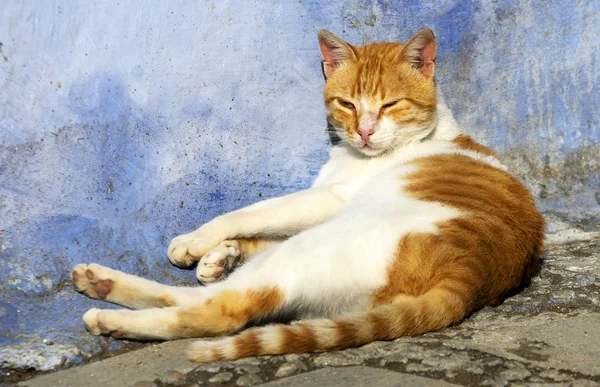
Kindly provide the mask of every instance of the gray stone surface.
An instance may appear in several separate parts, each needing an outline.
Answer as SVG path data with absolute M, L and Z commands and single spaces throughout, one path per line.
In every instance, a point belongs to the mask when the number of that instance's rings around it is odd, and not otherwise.
M 374 342 L 359 348 L 320 354 L 291 354 L 283 356 L 267 356 L 198 365 L 185 360 L 185 350 L 191 339 L 154 345 L 115 357 L 68 370 L 41 376 L 20 385 L 27 386 L 88 386 L 92 385 L 151 386 L 179 385 L 192 386 L 250 386 L 254 385 L 277 386 L 350 386 L 443 385 L 448 383 L 460 385 L 569 386 L 600 386 L 600 234 L 574 229 L 565 229 L 548 235 L 544 264 L 530 286 L 498 307 L 482 309 L 457 326 L 420 336 L 403 338 L 390 342 Z
M 238 386 L 251 386 L 256 385 L 263 382 L 259 375 L 249 374 L 251 375 L 244 375 L 237 379 L 236 384 Z
M 360 366 L 355 367 L 335 368 L 326 368 L 296 376 L 260 385 L 266 387 L 286 387 L 290 386 L 301 387 L 313 387 L 317 386 L 340 387 L 361 387 L 370 385 L 381 387 L 392 387 L 401 386 L 405 387 L 418 386 L 430 386 L 435 387 L 452 386 L 452 384 L 443 381 L 430 379 L 412 375 L 403 374 L 396 372 Z
M 142 349 L 80 367 L 42 376 L 29 381 L 23 382 L 19 385 L 35 387 L 40 386 L 82 386 L 87 387 L 100 385 L 109 386 L 115 385 L 122 386 L 132 386 L 137 383 L 158 381 L 167 384 L 177 384 L 184 379 L 187 374 L 196 368 L 198 364 L 188 361 L 185 356 L 186 347 L 194 340 L 180 340 L 148 346 Z
M 228 382 L 233 379 L 233 373 L 229 372 L 223 372 L 218 374 L 217 374 L 208 379 L 209 384 L 210 383 L 223 383 Z
M 281 365 L 275 374 L 275 377 L 286 377 L 298 373 L 302 371 L 306 371 L 307 369 L 306 365 L 300 361 L 291 361 L 293 362 L 288 362 Z
M 545 314 L 531 319 L 518 321 L 505 327 L 490 331 L 479 331 L 467 340 L 457 340 L 446 344 L 451 347 L 458 348 L 466 346 L 489 353 L 493 353 L 503 357 L 517 360 L 531 365 L 556 369 L 570 370 L 596 376 L 600 376 L 600 313 L 584 314 L 572 316 L 563 316 L 555 314 Z

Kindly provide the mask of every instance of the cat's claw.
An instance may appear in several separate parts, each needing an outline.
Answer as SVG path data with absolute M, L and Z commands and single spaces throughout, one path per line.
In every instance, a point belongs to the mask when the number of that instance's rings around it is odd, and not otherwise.
M 239 258 L 240 254 L 236 241 L 224 241 L 204 255 L 201 259 L 196 270 L 196 276 L 199 281 L 203 283 L 209 283 L 218 281 L 224 279 L 228 273 L 233 267 Z

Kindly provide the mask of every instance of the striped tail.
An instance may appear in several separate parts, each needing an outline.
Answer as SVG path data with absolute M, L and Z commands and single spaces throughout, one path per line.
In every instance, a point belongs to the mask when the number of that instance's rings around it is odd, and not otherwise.
M 470 309 L 469 302 L 456 291 L 439 286 L 418 297 L 406 296 L 400 297 L 392 303 L 379 306 L 366 312 L 341 317 L 333 320 L 329 319 L 304 320 L 294 325 L 275 324 L 248 329 L 237 335 L 212 341 L 198 341 L 192 344 L 188 351 L 188 355 L 191 360 L 199 362 L 207 362 L 223 360 L 232 360 L 250 356 L 273 354 L 320 352 L 359 346 L 377 340 L 389 340 L 404 336 L 421 334 L 442 328 L 462 320 Z

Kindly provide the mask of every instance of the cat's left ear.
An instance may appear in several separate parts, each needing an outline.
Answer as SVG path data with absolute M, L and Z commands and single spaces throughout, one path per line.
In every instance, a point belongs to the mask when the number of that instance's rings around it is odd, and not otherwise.
M 318 34 L 319 45 L 323 60 L 323 71 L 326 78 L 330 77 L 341 64 L 350 59 L 356 59 L 356 56 L 350 45 L 329 31 L 319 29 Z
M 400 54 L 401 58 L 411 63 L 414 67 L 418 69 L 424 77 L 429 78 L 433 77 L 436 63 L 436 44 L 435 37 L 431 29 L 426 28 L 416 33 L 404 46 Z

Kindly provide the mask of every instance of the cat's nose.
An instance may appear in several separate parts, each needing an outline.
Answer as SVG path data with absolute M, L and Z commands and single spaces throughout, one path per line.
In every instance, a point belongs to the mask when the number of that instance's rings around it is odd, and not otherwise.
M 368 143 L 369 142 L 369 138 L 375 131 L 373 127 L 368 127 L 370 128 L 359 128 L 357 131 L 357 132 L 361 137 L 364 143 Z

